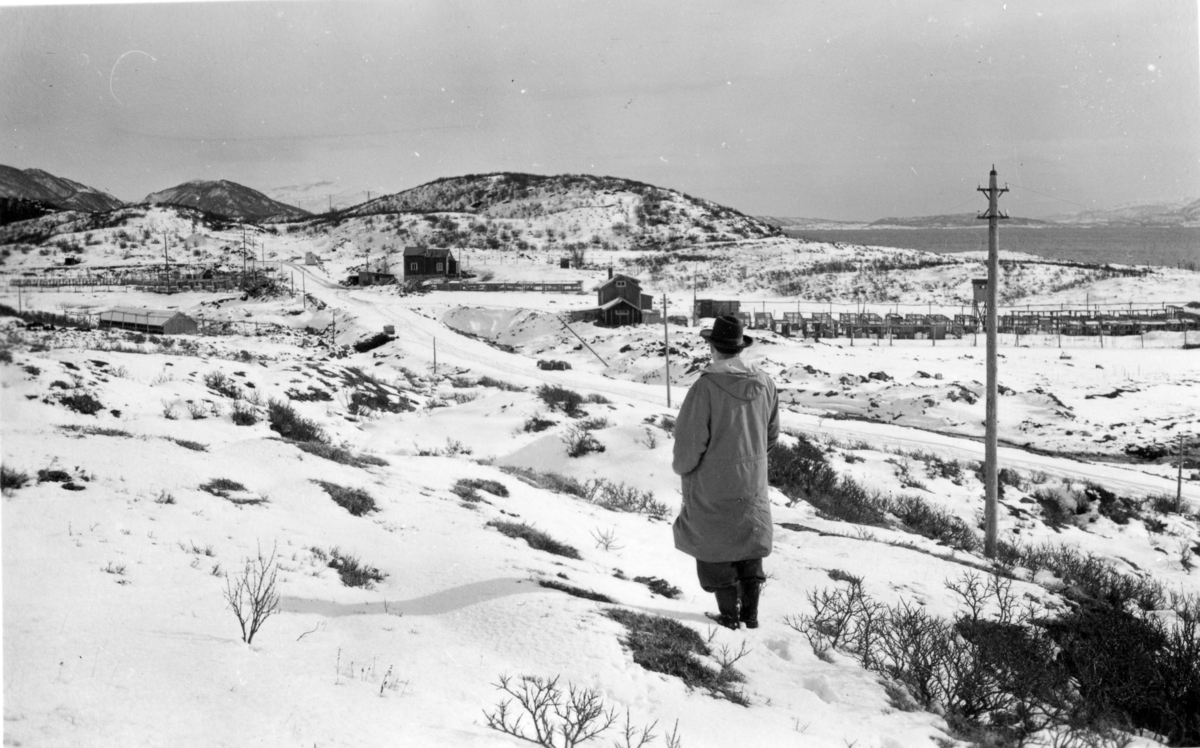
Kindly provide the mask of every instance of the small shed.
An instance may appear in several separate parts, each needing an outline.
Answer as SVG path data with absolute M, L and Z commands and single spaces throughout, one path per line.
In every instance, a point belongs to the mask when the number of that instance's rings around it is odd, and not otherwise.
M 320 265 L 320 259 L 318 255 L 311 251 L 305 252 L 305 266 L 316 266 Z
M 443 249 L 419 247 L 405 247 L 403 254 L 403 274 L 405 278 L 455 277 L 459 275 L 458 262 L 450 249 Z
M 695 302 L 695 313 L 698 318 L 713 318 L 725 315 L 736 315 L 740 310 L 740 302 L 735 300 L 726 300 L 700 299 Z
M 199 330 L 198 321 L 178 311 L 172 310 L 139 309 L 124 307 L 117 307 L 99 315 L 98 324 L 99 328 L 115 328 L 162 335 L 181 334 L 197 334 Z

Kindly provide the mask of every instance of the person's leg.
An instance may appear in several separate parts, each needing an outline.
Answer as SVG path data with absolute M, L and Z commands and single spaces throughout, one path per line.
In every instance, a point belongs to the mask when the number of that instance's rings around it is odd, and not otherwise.
M 740 603 L 739 620 L 749 628 L 758 628 L 758 610 L 762 584 L 766 579 L 762 564 L 762 559 L 749 559 L 735 563 L 734 567 L 738 580 Z
M 719 614 L 716 620 L 722 625 L 734 629 L 739 629 L 738 608 L 739 589 L 738 584 L 738 575 L 733 562 L 708 562 L 697 560 L 697 572 L 702 589 L 715 594 L 718 606 Z

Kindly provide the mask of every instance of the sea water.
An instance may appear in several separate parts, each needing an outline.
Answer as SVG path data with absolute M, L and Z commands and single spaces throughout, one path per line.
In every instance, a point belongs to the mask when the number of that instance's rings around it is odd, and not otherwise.
M 1115 264 L 1200 267 L 1200 228 L 1127 226 L 1113 227 L 1058 227 L 1046 228 L 1008 227 L 1000 222 L 999 246 L 1002 251 L 1022 252 L 1052 260 L 1062 260 L 1092 264 Z M 941 253 L 954 253 L 989 249 L 987 222 L 981 221 L 979 227 L 942 229 L 843 229 L 825 230 L 790 229 L 788 235 L 823 242 L 915 249 Z

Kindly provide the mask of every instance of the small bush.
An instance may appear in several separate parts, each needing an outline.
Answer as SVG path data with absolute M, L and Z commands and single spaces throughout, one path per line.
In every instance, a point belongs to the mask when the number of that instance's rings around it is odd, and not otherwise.
M 611 401 L 604 396 L 598 393 L 591 393 L 585 397 L 585 402 L 593 404 L 611 404 Z
M 584 413 L 580 407 L 584 401 L 583 397 L 576 392 L 557 385 L 543 385 L 536 391 L 539 398 L 552 410 L 556 409 L 573 418 L 581 417 Z
M 1161 514 L 1185 514 L 1188 510 L 1188 504 L 1180 496 L 1164 493 L 1149 497 L 1148 503 L 1154 512 Z
M 367 493 L 361 489 L 345 487 L 326 481 L 317 480 L 313 482 L 320 485 L 338 505 L 350 512 L 354 516 L 362 516 L 377 509 L 374 499 Z
M 575 424 L 564 434 L 560 437 L 567 447 L 567 453 L 569 457 L 576 458 L 593 453 L 601 453 L 605 451 L 605 446 L 592 434 L 580 424 Z
M 23 487 L 29 483 L 30 478 L 25 472 L 16 470 L 5 466 L 0 466 L 0 490 L 15 490 Z
M 388 576 L 376 568 L 361 564 L 357 558 L 342 554 L 336 546 L 328 554 L 327 566 L 337 571 L 344 586 L 371 589 L 375 582 L 381 582 Z M 325 554 L 321 554 L 320 558 L 325 558 Z
M 768 478 L 771 485 L 775 486 L 793 502 L 805 500 L 824 516 L 859 524 L 886 526 L 887 502 L 876 492 L 872 492 L 848 478 L 842 478 L 828 463 L 823 452 L 807 438 L 800 436 L 794 446 L 780 445 L 770 452 Z
M 278 611 L 279 597 L 276 588 L 277 565 L 275 548 L 267 557 L 260 549 L 255 560 L 246 559 L 241 575 L 232 578 L 226 573 L 225 598 L 228 606 L 235 615 L 239 624 L 244 642 L 250 644 L 267 619 Z
M 495 388 L 505 391 L 522 392 L 526 390 L 526 388 L 486 376 L 482 376 L 477 383 L 480 386 Z
M 38 471 L 38 483 L 51 482 L 55 482 L 59 483 L 70 482 L 72 479 L 70 474 L 63 470 L 57 469 L 42 469 Z
M 633 581 L 646 585 L 652 592 L 661 596 L 671 599 L 678 599 L 682 596 L 682 592 L 680 588 L 676 587 L 665 580 L 656 577 L 636 576 Z
M 748 698 L 733 684 L 744 681 L 742 674 L 731 666 L 723 666 L 718 673 L 699 661 L 696 656 L 710 657 L 713 653 L 697 631 L 673 619 L 639 613 L 619 608 L 605 610 L 603 614 L 626 627 L 627 636 L 623 643 L 630 649 L 635 663 L 648 670 L 679 678 L 690 688 L 701 688 L 714 696 L 722 696 L 739 705 L 749 706 Z
M 563 493 L 590 500 L 593 492 L 591 488 L 573 478 L 552 472 L 541 472 L 526 468 L 511 466 L 500 466 L 501 471 L 517 477 L 532 486 L 557 493 Z
M 665 519 L 670 513 L 670 508 L 665 504 L 656 500 L 653 493 L 647 490 L 643 491 L 623 483 L 613 483 L 599 478 L 592 493 L 592 502 L 608 510 L 640 514 L 644 514 L 656 519 Z
M 1056 529 L 1061 528 L 1070 522 L 1073 516 L 1071 511 L 1063 505 L 1058 493 L 1052 489 L 1038 488 L 1030 495 L 1040 507 L 1043 522 L 1049 527 Z
M 75 393 L 61 398 L 60 402 L 71 410 L 80 413 L 88 415 L 93 415 L 104 408 L 101 402 L 89 393 Z
M 243 397 L 243 392 L 236 382 L 220 371 L 215 371 L 209 373 L 204 376 L 204 381 L 206 386 L 215 392 L 235 400 L 239 400 Z
M 904 495 L 889 503 L 889 509 L 901 522 L 910 531 L 957 549 L 969 552 L 976 550 L 980 544 L 979 539 L 970 526 L 958 517 L 940 508 L 933 506 L 920 497 L 908 495 Z
M 247 490 L 245 486 L 239 482 L 224 478 L 217 478 L 209 481 L 199 487 L 200 489 L 222 498 L 228 498 L 229 492 L 239 492 Z
M 594 417 L 579 422 L 578 426 L 587 431 L 603 430 L 611 426 L 611 422 L 606 417 Z
M 379 466 L 385 466 L 389 465 L 388 461 L 377 456 L 358 453 L 354 452 L 347 447 L 324 442 L 301 442 L 284 439 L 303 451 L 338 463 L 356 467 Z
M 189 440 L 170 437 L 165 437 L 170 441 L 174 442 L 180 446 L 193 451 L 205 452 L 209 448 L 205 444 L 198 442 Z
M 534 549 L 569 558 L 576 559 L 582 558 L 576 549 L 568 545 L 558 542 L 542 531 L 524 523 L 513 522 L 501 520 L 491 520 L 486 525 L 494 527 L 500 532 L 508 537 L 523 539 Z
M 285 438 L 300 442 L 328 442 L 328 437 L 320 426 L 311 420 L 299 416 L 289 404 L 272 398 L 268 403 L 268 421 L 271 429 L 275 431 Z
M 257 411 L 254 406 L 242 400 L 234 401 L 230 414 L 231 420 L 235 425 L 244 426 L 254 426 L 259 420 L 259 416 Z
M 606 595 L 587 590 L 562 583 L 552 580 L 542 579 L 537 581 L 540 586 L 561 591 L 573 596 L 592 601 L 611 604 L 617 602 Z
M 523 430 L 526 432 L 541 432 L 555 425 L 557 422 L 549 419 L 542 418 L 535 414 L 529 417 L 524 423 Z
M 488 726 L 498 731 L 547 748 L 560 748 L 555 735 L 562 735 L 562 748 L 567 748 L 591 740 L 612 727 L 618 721 L 615 708 L 606 708 L 599 692 L 594 689 L 579 688 L 569 683 L 566 695 L 558 686 L 558 677 L 548 681 L 532 676 L 522 676 L 516 685 L 508 676 L 501 676 L 495 687 L 512 697 L 499 703 L 493 712 L 484 712 Z M 630 747 L 647 745 L 654 737 L 650 731 L 654 724 L 642 730 L 640 740 L 626 713 L 625 745 Z M 514 699 L 521 710 L 514 717 L 512 705 Z M 667 738 L 678 746 L 678 735 L 672 735 Z M 522 726 L 522 719 L 529 717 L 528 726 Z
M 499 497 L 509 497 L 509 490 L 501 483 L 497 481 L 488 479 L 459 479 L 455 485 L 456 489 L 460 487 L 485 491 Z
M 1132 519 L 1140 517 L 1140 507 L 1138 502 L 1128 497 L 1120 496 L 1096 484 L 1088 484 L 1084 487 L 1081 498 L 1090 504 L 1097 504 L 1099 514 L 1107 517 L 1117 524 L 1126 524 Z
M 81 426 L 80 425 L 63 425 L 58 427 L 64 431 L 75 433 L 81 435 L 95 435 L 122 438 L 132 438 L 133 434 L 127 431 L 122 429 L 94 426 Z

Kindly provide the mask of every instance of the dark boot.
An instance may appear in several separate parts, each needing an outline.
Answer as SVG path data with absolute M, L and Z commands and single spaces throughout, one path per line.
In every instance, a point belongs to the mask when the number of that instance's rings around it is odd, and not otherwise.
M 758 628 L 758 607 L 762 583 L 756 580 L 741 581 L 739 586 L 741 604 L 739 618 L 741 622 L 745 624 L 747 628 L 752 629 Z
M 715 591 L 719 613 L 715 620 L 721 625 L 737 631 L 740 627 L 739 620 L 739 590 L 737 586 L 720 588 Z

